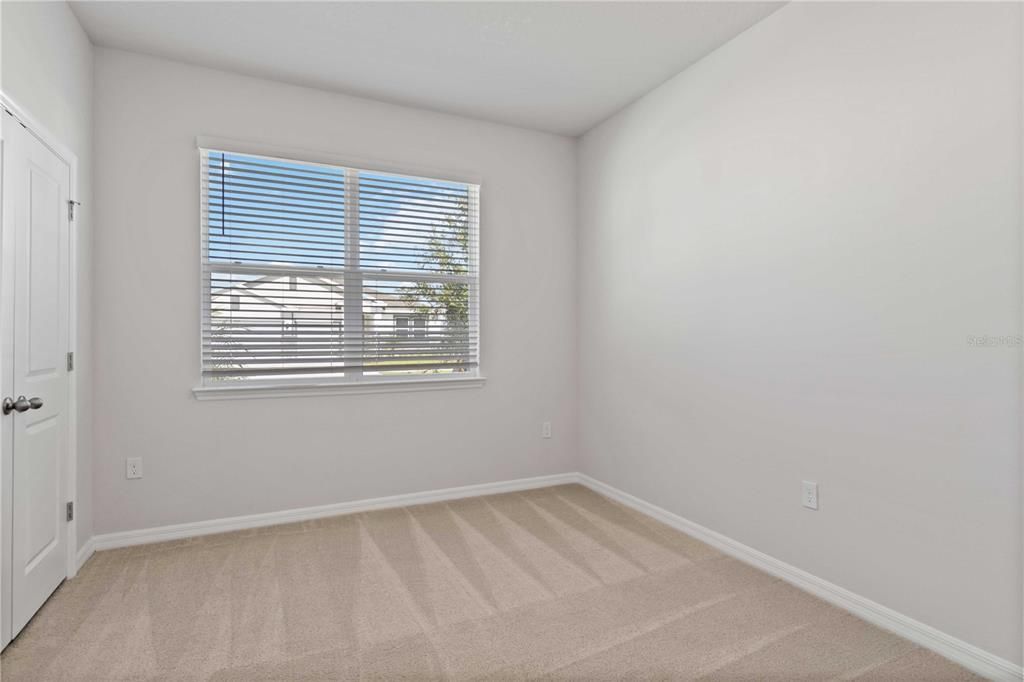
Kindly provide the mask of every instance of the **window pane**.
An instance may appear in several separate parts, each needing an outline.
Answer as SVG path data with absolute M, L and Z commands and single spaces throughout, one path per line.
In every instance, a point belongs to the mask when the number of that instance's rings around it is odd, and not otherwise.
M 360 266 L 369 269 L 419 271 L 465 275 L 469 272 L 472 251 L 470 240 L 470 198 L 468 186 L 448 182 L 424 180 L 360 171 L 359 182 Z
M 476 334 L 469 323 L 470 284 L 454 283 L 367 281 L 363 283 L 364 368 L 385 373 L 434 373 L 440 371 L 467 371 L 475 362 Z
M 214 261 L 260 264 L 342 267 L 344 255 L 344 170 L 312 165 L 211 151 L 208 157 L 207 179 L 208 187 L 207 217 L 209 236 L 209 260 Z
M 215 271 L 210 275 L 209 317 L 204 323 L 204 371 L 212 376 L 227 377 L 243 375 L 285 376 L 336 371 L 345 365 L 343 340 L 344 322 L 344 282 L 340 278 L 305 276 L 236 274 Z

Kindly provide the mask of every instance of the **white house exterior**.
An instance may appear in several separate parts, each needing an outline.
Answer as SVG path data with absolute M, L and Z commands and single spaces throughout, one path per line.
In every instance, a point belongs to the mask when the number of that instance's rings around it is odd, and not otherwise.
M 286 366 L 300 372 L 327 365 L 336 369 L 351 363 L 357 354 L 364 364 L 369 356 L 379 366 L 398 365 L 394 372 L 415 372 L 416 357 L 436 354 L 440 348 L 452 341 L 444 314 L 395 286 L 386 285 L 390 292 L 368 282 L 362 286 L 362 329 L 346 338 L 344 277 L 340 275 L 321 276 L 280 274 L 215 276 L 210 298 L 210 323 L 213 328 L 213 345 L 207 352 L 225 357 L 224 369 L 260 366 L 269 371 Z M 356 337 L 360 348 L 354 347 Z

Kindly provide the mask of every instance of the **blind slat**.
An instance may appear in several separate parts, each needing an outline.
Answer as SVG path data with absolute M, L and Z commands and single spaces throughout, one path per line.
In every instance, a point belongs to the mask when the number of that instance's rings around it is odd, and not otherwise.
M 210 166 L 209 176 L 218 178 L 222 180 L 226 178 L 249 178 L 255 180 L 262 178 L 267 178 L 271 181 L 277 178 L 286 178 L 290 180 L 301 180 L 307 184 L 320 184 L 326 187 L 344 187 L 344 175 L 322 176 L 316 176 L 309 174 L 256 169 L 237 166 L 222 166 L 214 164 Z

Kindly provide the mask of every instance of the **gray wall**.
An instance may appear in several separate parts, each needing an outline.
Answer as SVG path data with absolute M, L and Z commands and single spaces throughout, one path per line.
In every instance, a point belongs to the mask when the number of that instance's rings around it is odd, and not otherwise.
M 1021 6 L 1012 4 L 940 4 L 792 3 L 584 136 L 580 149 L 580 444 L 585 473 L 1012 661 L 1021 662 L 1020 349 L 1014 344 L 977 348 L 968 337 L 1021 335 Z M 800 480 L 820 482 L 821 510 L 813 513 L 800 507 Z
M 98 232 L 96 242 L 97 402 L 120 407 L 96 412 L 95 532 L 105 533 L 570 471 L 576 469 L 574 328 L 575 165 L 574 140 L 203 69 L 124 52 L 96 50 L 96 119 Z M 278 147 L 306 149 L 395 166 L 463 171 L 481 179 L 481 305 L 484 388 L 436 392 L 197 402 L 190 390 L 199 383 L 199 174 L 196 135 L 253 140 Z M 126 481 L 124 459 L 143 456 L 144 479 Z M 539 438 L 543 420 L 553 421 L 554 438 Z
M 93 200 L 93 118 L 93 51 L 88 38 L 65 2 L 0 2 L 1 25 L 0 88 L 25 111 L 74 152 L 78 159 L 78 198 L 82 203 L 75 226 L 78 242 L 78 299 L 79 309 L 77 330 L 77 479 L 77 540 L 80 548 L 92 535 L 93 374 L 92 355 L 92 242 L 94 209 Z

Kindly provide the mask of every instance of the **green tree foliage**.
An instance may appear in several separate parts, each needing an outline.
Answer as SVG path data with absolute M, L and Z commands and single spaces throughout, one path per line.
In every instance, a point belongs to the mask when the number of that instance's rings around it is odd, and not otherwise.
M 467 284 L 459 282 L 424 282 L 420 281 L 403 294 L 406 303 L 429 319 L 445 321 L 450 334 L 468 328 L 469 298 Z M 425 269 L 444 274 L 468 275 L 469 234 L 467 201 L 459 202 L 456 212 L 444 219 L 443 226 L 436 229 L 428 243 L 428 251 L 422 263 Z
M 405 303 L 428 319 L 428 329 L 438 329 L 430 326 L 429 321 L 443 321 L 443 333 L 438 334 L 437 345 L 458 352 L 466 347 L 469 341 L 469 286 L 463 282 L 429 282 L 419 281 L 403 293 Z M 445 218 L 429 240 L 427 252 L 422 264 L 425 269 L 442 274 L 468 275 L 469 237 L 468 202 L 462 199 L 453 213 Z

